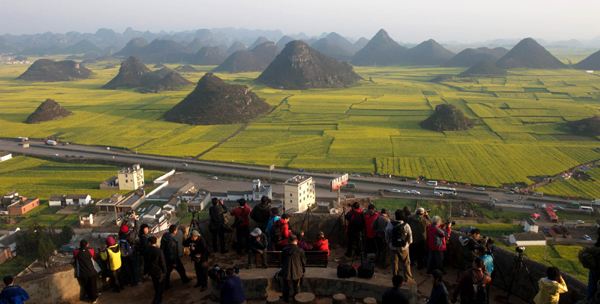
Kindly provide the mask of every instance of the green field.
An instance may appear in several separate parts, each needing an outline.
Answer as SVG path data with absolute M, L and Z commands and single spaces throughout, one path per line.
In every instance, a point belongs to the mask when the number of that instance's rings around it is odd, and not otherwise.
M 580 197 L 590 199 L 600 198 L 600 168 L 593 168 L 588 171 L 589 180 L 577 180 L 573 178 L 567 179 L 560 179 L 546 186 L 542 187 L 536 189 L 536 192 L 541 192 L 547 194 L 559 196 L 563 196 L 567 195 L 571 197 Z M 590 202 L 581 202 L 585 204 Z
M 564 129 L 565 122 L 597 115 L 600 105 L 600 78 L 574 70 L 511 70 L 506 77 L 430 83 L 430 79 L 440 74 L 457 74 L 465 69 L 458 68 L 416 67 L 355 67 L 356 72 L 366 79 L 372 78 L 373 82 L 363 81 L 358 85 L 343 89 L 289 91 L 267 88 L 252 82 L 260 73 L 217 74 L 229 82 L 245 84 L 272 105 L 277 105 L 286 97 L 291 96 L 271 114 L 259 120 L 230 140 L 201 157 L 208 160 L 327 171 L 367 173 L 373 172 L 414 178 L 424 173 L 428 178 L 497 187 L 508 184 L 533 184 L 528 177 L 557 174 L 574 166 L 600 158 L 598 137 L 572 137 Z M 4 110 L 0 117 L 0 137 L 27 136 L 37 138 L 55 135 L 76 143 L 122 147 L 143 153 L 179 156 L 197 156 L 238 129 L 242 125 L 191 126 L 161 121 L 160 116 L 189 93 L 193 85 L 178 91 L 142 95 L 131 90 L 104 90 L 99 88 L 117 74 L 118 68 L 104 69 L 104 62 L 91 67 L 96 74 L 94 79 L 60 83 L 25 83 L 12 80 L 27 68 L 23 66 L 0 66 L 0 104 Z M 452 103 L 479 124 L 469 131 L 439 133 L 421 129 L 418 124 L 432 113 L 437 104 Z M 45 98 L 52 98 L 76 114 L 62 120 L 27 126 L 23 121 Z M 203 73 L 183 75 L 195 83 Z M 196 66 L 204 72 L 213 67 Z

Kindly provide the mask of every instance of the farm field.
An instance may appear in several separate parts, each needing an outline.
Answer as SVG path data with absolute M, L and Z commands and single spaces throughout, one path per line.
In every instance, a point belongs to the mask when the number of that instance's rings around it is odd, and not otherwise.
M 565 130 L 564 123 L 596 115 L 600 107 L 600 77 L 573 70 L 511 70 L 506 77 L 452 80 L 441 83 L 428 82 L 438 74 L 457 74 L 465 70 L 460 68 L 416 67 L 355 67 L 356 72 L 365 79 L 372 79 L 344 89 L 290 91 L 267 88 L 252 82 L 260 73 L 216 74 L 229 82 L 247 85 L 274 107 L 287 97 L 286 101 L 269 115 L 255 122 L 238 135 L 200 158 L 207 160 L 326 171 L 390 174 L 409 177 L 424 175 L 430 179 L 453 181 L 493 187 L 515 184 L 532 185 L 529 177 L 556 174 L 580 164 L 600 159 L 600 140 L 594 137 L 572 137 Z M 0 66 L 0 104 L 5 110 L 0 116 L 0 137 L 28 136 L 34 138 L 56 136 L 82 144 L 122 147 L 143 153 L 177 156 L 197 156 L 237 130 L 242 125 L 191 126 L 161 121 L 161 114 L 184 98 L 194 87 L 189 85 L 181 90 L 156 94 L 142 94 L 129 90 L 104 90 L 99 88 L 117 74 L 118 68 L 104 69 L 107 63 L 103 62 L 90 67 L 97 75 L 92 79 L 60 83 L 25 83 L 12 80 L 27 68 L 23 66 Z M 435 106 L 444 103 L 453 104 L 479 125 L 467 131 L 441 133 L 422 129 L 418 124 L 432 114 Z M 76 114 L 62 120 L 33 125 L 23 124 L 24 119 L 46 98 L 52 98 Z M 196 82 L 204 73 L 183 73 L 191 81 Z M 195 66 L 206 73 L 214 67 Z M 582 196 L 585 190 L 575 188 L 572 192 Z
M 48 200 L 52 194 L 89 194 L 95 201 L 108 197 L 116 192 L 124 194 L 130 191 L 108 190 L 99 190 L 99 184 L 108 178 L 115 175 L 120 168 L 104 165 L 63 163 L 21 156 L 17 156 L 10 160 L 0 163 L 0 193 L 3 195 L 14 190 L 18 191 L 21 196 L 30 197 L 38 197 L 40 201 L 40 206 L 21 216 L 16 217 L 19 226 L 24 227 L 31 221 L 35 220 L 46 226 L 70 226 L 78 222 L 78 214 L 56 214 L 60 207 L 48 207 Z M 160 171 L 145 170 L 146 183 L 161 175 Z M 0 225 L 0 229 L 10 227 L 3 221 Z
M 566 179 L 560 179 L 543 187 L 537 188 L 536 191 L 551 195 L 563 196 L 567 195 L 571 197 L 581 197 L 589 199 L 600 198 L 600 168 L 593 168 L 587 172 L 589 179 L 587 180 L 577 180 L 574 178 Z

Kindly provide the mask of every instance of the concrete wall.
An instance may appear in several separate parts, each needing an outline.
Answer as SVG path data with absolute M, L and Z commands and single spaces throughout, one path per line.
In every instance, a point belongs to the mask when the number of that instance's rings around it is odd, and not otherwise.
M 524 268 L 517 272 L 513 285 L 513 295 L 527 300 L 532 301 L 537 292 L 538 284 L 539 279 L 545 277 L 548 266 L 539 262 L 524 258 L 524 263 L 530 271 L 531 276 L 528 276 Z M 514 270 L 515 260 L 517 256 L 516 251 L 511 251 L 495 246 L 493 252 L 496 264 L 495 264 L 492 284 L 504 289 L 508 290 L 511 281 L 515 272 Z M 562 274 L 570 292 L 561 295 L 560 304 L 574 303 L 585 298 L 587 288 L 587 284 L 564 272 Z M 451 243 L 460 260 L 462 256 L 462 247 L 458 241 L 458 237 L 465 234 L 453 231 L 451 237 Z M 457 265 L 457 261 L 452 250 L 448 244 L 447 256 L 449 261 L 452 265 Z
M 41 272 L 29 274 L 16 278 L 16 284 L 19 285 L 27 291 L 30 297 L 28 303 L 45 303 L 49 304 L 62 303 L 73 303 L 79 301 L 80 289 L 78 282 L 74 277 L 73 267 L 69 264 L 65 264 L 64 266 L 51 269 Z

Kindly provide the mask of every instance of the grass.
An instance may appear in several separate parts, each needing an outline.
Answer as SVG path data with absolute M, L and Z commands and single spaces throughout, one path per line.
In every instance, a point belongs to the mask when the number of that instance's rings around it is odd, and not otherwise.
M 600 198 L 600 168 L 595 167 L 587 171 L 589 178 L 586 180 L 578 180 L 571 178 L 567 180 L 561 179 L 551 183 L 545 187 L 537 188 L 537 192 L 558 196 L 562 196 L 579 197 L 589 199 Z
M 506 77 L 473 79 L 466 81 L 456 79 L 441 83 L 428 82 L 438 74 L 457 74 L 465 70 L 460 68 L 416 67 L 356 67 L 357 74 L 374 81 L 346 88 L 291 91 L 268 88 L 252 82 L 260 73 L 217 74 L 227 81 L 246 85 L 272 105 L 277 105 L 286 97 L 290 98 L 270 114 L 254 123 L 238 135 L 201 157 L 207 160 L 326 171 L 366 173 L 372 172 L 410 177 L 425 175 L 429 178 L 494 187 L 511 184 L 532 185 L 531 176 L 554 175 L 577 165 L 599 159 L 600 140 L 592 137 L 570 138 L 564 127 L 566 122 L 595 115 L 600 108 L 600 78 L 586 75 L 584 71 L 568 70 L 510 70 Z M 156 94 L 140 94 L 130 90 L 104 90 L 99 88 L 117 74 L 118 69 L 104 69 L 105 62 L 90 67 L 97 75 L 92 79 L 58 83 L 26 83 L 13 80 L 25 70 L 26 66 L 0 66 L 0 104 L 4 110 L 0 117 L 0 137 L 28 136 L 34 138 L 57 136 L 77 143 L 137 149 L 139 153 L 168 155 L 185 157 L 199 155 L 238 129 L 242 125 L 192 126 L 166 122 L 160 119 L 162 114 L 184 98 L 194 87 Z M 453 104 L 478 123 L 472 130 L 457 132 L 437 132 L 421 129 L 418 123 L 428 117 L 438 104 Z M 52 98 L 76 114 L 61 120 L 32 125 L 22 123 L 45 98 Z M 600 188 L 592 185 L 568 190 L 577 196 L 594 195 Z M 193 73 L 183 75 L 195 83 L 203 73 Z M 214 67 L 197 67 L 205 73 Z M 548 190 L 563 194 L 563 190 Z
M 18 256 L 4 262 L 4 263 L 0 264 L 0 271 L 3 277 L 8 275 L 12 276 L 16 276 L 28 266 L 35 261 L 35 258 L 26 258 Z

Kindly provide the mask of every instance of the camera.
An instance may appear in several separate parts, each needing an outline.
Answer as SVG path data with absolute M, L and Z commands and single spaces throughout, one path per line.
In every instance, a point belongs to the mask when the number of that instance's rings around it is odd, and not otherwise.
M 454 221 L 447 220 L 446 225 L 449 225 L 451 222 L 452 225 L 456 225 L 456 222 Z
M 133 210 L 129 210 L 126 212 L 126 216 L 131 217 L 132 216 L 134 211 Z
M 431 209 L 425 209 L 425 212 L 429 213 L 430 211 L 431 213 Z
M 524 246 L 518 246 L 520 247 L 516 247 L 515 249 L 517 253 L 522 254 L 526 249 L 526 247 Z

